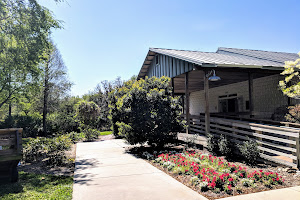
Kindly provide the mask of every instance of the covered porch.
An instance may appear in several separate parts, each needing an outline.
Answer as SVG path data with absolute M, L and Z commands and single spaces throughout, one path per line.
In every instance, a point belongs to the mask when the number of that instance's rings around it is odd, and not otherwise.
M 172 78 L 172 85 L 174 89 L 174 95 L 182 96 L 184 108 L 184 117 L 189 125 L 185 134 L 197 134 L 203 145 L 205 145 L 205 136 L 210 133 L 217 137 L 224 135 L 228 137 L 233 143 L 239 144 L 249 139 L 255 140 L 259 144 L 260 156 L 264 161 L 280 164 L 285 166 L 296 167 L 300 167 L 300 154 L 299 141 L 300 125 L 275 120 L 276 111 L 277 107 L 291 105 L 294 100 L 283 96 L 281 91 L 276 91 L 277 85 L 268 87 L 266 86 L 270 81 L 275 83 L 280 71 L 263 69 L 206 67 L 194 67 L 194 70 L 179 75 Z M 216 81 L 208 81 L 214 72 L 222 80 Z

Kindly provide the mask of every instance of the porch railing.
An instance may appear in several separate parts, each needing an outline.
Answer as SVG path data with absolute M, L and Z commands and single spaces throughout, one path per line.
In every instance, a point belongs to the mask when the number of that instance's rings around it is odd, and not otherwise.
M 240 144 L 247 140 L 251 139 L 256 141 L 259 145 L 258 147 L 260 151 L 260 157 L 266 161 L 270 161 L 274 163 L 292 167 L 300 167 L 300 153 L 299 138 L 300 128 L 263 124 L 250 122 L 216 117 L 210 117 L 210 132 L 218 138 L 222 134 L 228 137 L 232 141 L 237 144 Z M 201 135 L 205 135 L 205 122 L 203 116 L 190 115 L 190 132 Z

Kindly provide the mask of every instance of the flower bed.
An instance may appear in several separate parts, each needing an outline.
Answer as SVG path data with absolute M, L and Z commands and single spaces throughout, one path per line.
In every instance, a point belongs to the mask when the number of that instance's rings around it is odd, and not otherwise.
M 233 195 L 244 193 L 248 193 L 266 190 L 273 188 L 277 188 L 284 187 L 285 181 L 282 176 L 275 172 L 259 169 L 257 170 L 249 169 L 243 165 L 239 165 L 228 162 L 222 158 L 198 152 L 187 152 L 179 153 L 172 151 L 174 152 L 156 153 L 151 154 L 145 151 L 142 156 L 153 163 L 155 165 L 168 173 L 186 184 L 207 197 L 211 199 L 219 198 L 225 196 Z

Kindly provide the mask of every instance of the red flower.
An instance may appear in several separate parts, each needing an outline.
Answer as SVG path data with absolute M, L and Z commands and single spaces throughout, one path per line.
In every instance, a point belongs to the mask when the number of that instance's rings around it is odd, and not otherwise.
M 242 172 L 240 175 L 240 177 L 243 177 L 244 176 Z
M 213 189 L 216 185 L 216 183 L 214 182 L 213 183 L 212 181 L 211 186 Z
M 229 178 L 228 181 L 232 182 L 234 179 L 233 178 Z
M 228 190 L 231 190 L 231 185 L 229 185 L 227 186 Z

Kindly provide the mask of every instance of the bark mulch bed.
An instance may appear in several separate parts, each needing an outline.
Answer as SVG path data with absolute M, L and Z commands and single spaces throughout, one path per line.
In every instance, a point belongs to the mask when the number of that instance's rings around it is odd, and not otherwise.
M 296 173 L 288 173 L 286 170 L 290 168 L 280 167 L 281 166 L 276 167 L 262 163 L 260 163 L 254 167 L 249 166 L 244 163 L 236 161 L 227 161 L 237 166 L 246 167 L 248 173 L 261 170 L 271 172 L 278 173 L 284 179 L 284 183 L 281 185 L 272 185 L 271 188 L 268 188 L 261 183 L 256 184 L 256 187 L 245 187 L 239 182 L 237 186 L 241 188 L 243 192 L 239 193 L 235 190 L 232 191 L 234 192 L 230 195 L 222 191 L 220 193 L 216 193 L 209 189 L 207 192 L 201 192 L 200 187 L 192 185 L 191 180 L 192 175 L 181 175 L 175 174 L 166 168 L 162 167 L 159 163 L 155 163 L 151 160 L 147 160 L 143 154 L 144 152 L 148 152 L 151 154 L 156 150 L 149 147 L 141 147 L 133 147 L 127 149 L 127 153 L 128 152 L 136 156 L 144 159 L 151 164 L 177 180 L 202 195 L 211 200 L 244 194 L 254 193 L 264 191 L 277 189 L 296 186 L 300 186 L 300 175 L 299 171 Z M 182 152 L 188 148 L 184 145 L 178 146 L 171 146 L 162 150 L 171 151 L 175 150 L 178 152 Z M 188 151 L 194 151 L 203 154 L 209 154 L 208 150 L 202 149 L 202 150 L 190 148 L 189 147 Z M 227 160 L 223 157 L 222 157 L 225 161 Z

